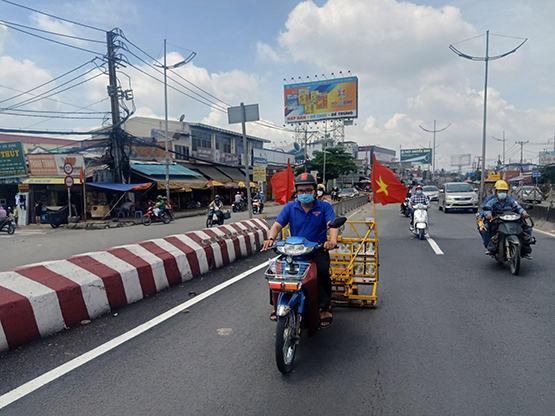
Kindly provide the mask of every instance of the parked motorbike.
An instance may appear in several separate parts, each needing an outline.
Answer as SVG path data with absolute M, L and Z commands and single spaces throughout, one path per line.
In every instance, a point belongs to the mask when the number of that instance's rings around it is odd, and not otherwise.
M 411 232 L 420 240 L 424 240 L 428 232 L 428 206 L 424 204 L 416 204 L 413 208 L 413 223 L 411 228 Z
M 276 258 L 271 260 L 265 274 L 272 296 L 272 302 L 276 310 L 277 322 L 275 345 L 275 356 L 278 369 L 283 373 L 289 373 L 293 368 L 297 345 L 300 341 L 303 328 L 307 328 L 312 333 L 319 325 L 318 296 L 318 288 L 316 264 L 307 257 L 316 250 L 321 249 L 324 245 L 309 241 L 302 237 L 291 236 L 285 240 L 278 241 L 274 248 L 280 255 Z M 329 223 L 328 228 L 340 228 L 346 221 L 346 217 L 338 217 Z
M 6 232 L 10 235 L 14 234 L 16 229 L 16 225 L 15 220 L 11 217 L 7 217 L 4 219 L 0 220 L 0 232 Z
M 246 202 L 242 200 L 239 202 L 234 202 L 232 205 L 232 211 L 235 212 L 241 212 L 246 210 L 247 209 Z
M 508 264 L 513 275 L 517 275 L 520 269 L 522 250 L 526 236 L 523 231 L 523 225 L 525 225 L 525 221 L 520 214 L 515 213 L 511 211 L 507 211 L 493 218 L 492 222 L 497 228 L 497 232 L 491 239 L 497 242 L 497 249 L 494 257 L 499 264 Z M 531 237 L 529 244 L 535 244 L 535 238 Z M 533 219 L 529 218 L 530 223 L 529 226 L 534 227 Z
M 149 207 L 143 216 L 142 220 L 143 224 L 143 225 L 148 226 L 150 225 L 154 222 L 163 222 L 164 224 L 168 224 L 171 222 L 171 218 L 167 211 L 163 211 L 157 215 L 156 216 L 155 209 L 156 208 L 150 207 Z
M 188 209 L 197 209 L 201 208 L 201 203 L 197 201 L 193 200 L 190 200 L 185 204 L 185 208 Z
M 256 199 L 255 198 L 252 202 L 252 208 L 253 214 L 261 214 L 263 210 L 263 205 L 264 205 L 260 200 Z

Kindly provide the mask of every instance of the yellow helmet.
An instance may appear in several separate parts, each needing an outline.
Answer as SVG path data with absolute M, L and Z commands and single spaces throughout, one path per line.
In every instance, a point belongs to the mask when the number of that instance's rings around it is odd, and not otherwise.
M 509 186 L 507 182 L 503 180 L 497 180 L 494 186 L 495 190 L 500 191 L 507 191 L 509 190 Z

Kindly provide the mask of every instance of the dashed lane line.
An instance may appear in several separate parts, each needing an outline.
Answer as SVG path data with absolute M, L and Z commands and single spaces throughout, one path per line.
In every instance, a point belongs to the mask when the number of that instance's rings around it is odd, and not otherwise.
M 426 239 L 429 244 L 437 256 L 438 255 L 444 255 L 444 253 L 436 242 L 435 240 L 428 236 Z

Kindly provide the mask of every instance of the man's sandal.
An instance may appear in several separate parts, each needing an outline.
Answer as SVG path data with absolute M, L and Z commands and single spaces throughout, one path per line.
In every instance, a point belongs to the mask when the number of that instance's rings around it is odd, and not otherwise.
M 333 316 L 331 312 L 331 310 L 322 310 L 320 313 L 320 327 L 321 329 L 329 327 L 332 324 L 333 320 Z M 329 314 L 326 316 L 322 317 L 322 314 Z

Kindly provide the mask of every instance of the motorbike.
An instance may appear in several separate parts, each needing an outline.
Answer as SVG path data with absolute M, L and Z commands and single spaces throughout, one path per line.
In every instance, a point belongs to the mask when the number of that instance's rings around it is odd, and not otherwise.
M 410 213 L 409 212 L 409 206 L 410 198 L 405 198 L 405 201 L 401 203 L 400 209 L 400 213 L 406 217 L 409 217 Z
M 201 203 L 197 201 L 193 200 L 190 200 L 186 202 L 185 207 L 187 209 L 197 209 L 201 208 Z
M 143 225 L 148 226 L 152 224 L 154 222 L 163 222 L 164 224 L 168 224 L 171 222 L 171 218 L 167 211 L 160 212 L 159 215 L 155 215 L 154 207 L 149 207 L 143 216 L 142 220 L 143 224 Z
M 272 302 L 276 310 L 277 324 L 275 344 L 275 357 L 278 370 L 283 373 L 289 373 L 293 368 L 297 345 L 300 341 L 302 331 L 305 327 L 311 333 L 315 332 L 319 324 L 318 297 L 318 287 L 316 265 L 308 258 L 315 250 L 322 249 L 323 244 L 311 242 L 302 237 L 293 236 L 275 243 L 274 250 L 279 253 L 277 258 L 270 260 L 268 267 L 265 274 L 271 294 Z M 328 228 L 340 228 L 346 221 L 346 217 L 337 217 L 328 224 Z
M 13 235 L 14 234 L 16 229 L 16 225 L 15 220 L 11 217 L 7 217 L 4 219 L 0 220 L 0 232 L 6 231 L 9 235 Z
M 424 240 L 428 232 L 428 206 L 424 204 L 416 204 L 413 209 L 413 224 L 411 228 L 411 232 L 420 240 Z
M 256 199 L 252 201 L 252 208 L 253 214 L 261 214 L 263 210 L 263 204 L 260 200 Z
M 240 202 L 234 202 L 232 205 L 232 211 L 235 212 L 241 212 L 246 210 L 247 209 L 245 200 L 244 202 L 242 199 Z
M 513 275 L 518 275 L 520 268 L 522 251 L 525 235 L 523 231 L 523 224 L 525 221 L 520 214 L 508 211 L 500 214 L 492 219 L 492 223 L 497 227 L 497 232 L 492 238 L 497 240 L 497 249 L 494 257 L 499 264 L 508 264 Z M 535 244 L 535 238 L 531 237 L 529 244 Z M 533 220 L 529 217 L 530 227 L 534 226 Z
M 206 228 L 211 228 L 212 226 L 219 225 L 223 225 L 224 223 L 224 219 L 229 218 L 230 218 L 230 216 L 229 211 L 224 211 L 217 208 L 212 208 L 208 210 L 208 212 L 206 222 Z

